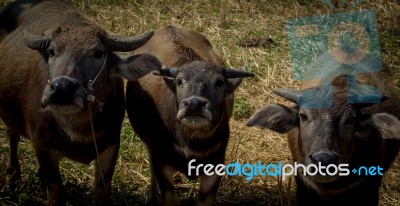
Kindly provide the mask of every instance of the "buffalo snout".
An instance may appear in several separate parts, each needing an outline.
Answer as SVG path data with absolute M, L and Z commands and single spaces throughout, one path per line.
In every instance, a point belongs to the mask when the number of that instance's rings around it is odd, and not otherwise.
M 340 156 L 337 154 L 333 152 L 332 152 L 320 151 L 322 152 L 317 152 L 310 155 L 310 158 L 313 164 L 319 164 L 319 163 L 323 166 L 327 166 L 331 164 L 336 165 L 337 165 L 341 162 L 340 160 Z
M 209 102 L 205 98 L 194 96 L 183 100 L 182 103 L 183 110 L 184 109 L 186 109 L 186 113 L 189 114 L 201 114 L 201 112 L 207 104 Z
M 185 99 L 181 101 L 179 108 L 179 110 L 177 116 L 178 121 L 179 121 L 186 126 L 194 128 L 209 126 L 210 126 L 211 122 L 213 118 L 211 113 L 208 108 L 209 104 L 208 100 L 202 97 L 196 96 L 192 96 L 190 97 Z
M 338 179 L 339 177 L 338 168 L 340 163 L 342 163 L 342 158 L 337 153 L 330 151 L 317 151 L 319 152 L 308 153 L 306 162 L 309 167 L 311 164 L 315 165 L 314 167 L 310 167 L 306 170 L 310 173 L 315 174 L 307 177 L 307 179 L 311 179 L 314 182 L 325 183 L 332 182 Z
M 54 112 L 58 113 L 69 114 L 78 112 L 82 110 L 84 106 L 84 101 L 85 93 L 80 84 L 78 80 L 65 76 L 60 76 L 50 81 L 48 85 L 47 84 L 43 93 L 42 102 L 42 106 Z
M 79 84 L 78 81 L 70 79 L 63 77 L 61 77 L 54 80 L 50 83 L 50 89 L 49 93 L 51 94 L 54 99 L 58 99 L 62 101 L 65 97 L 67 99 L 73 97 L 73 95 L 78 88 L 79 88 Z

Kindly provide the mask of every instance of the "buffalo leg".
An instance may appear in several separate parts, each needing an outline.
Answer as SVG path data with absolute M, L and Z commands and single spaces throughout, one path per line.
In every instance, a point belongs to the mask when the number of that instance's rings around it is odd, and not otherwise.
M 111 205 L 111 184 L 114 171 L 118 155 L 119 146 L 119 142 L 110 146 L 99 156 L 99 162 L 97 159 L 95 162 L 95 182 L 94 201 L 94 205 Z
M 200 186 L 199 197 L 199 201 L 197 205 L 202 205 L 200 206 L 207 205 L 213 205 L 215 201 L 218 188 L 222 177 L 215 174 L 210 176 L 205 175 L 201 175 L 200 178 Z
M 160 205 L 161 201 L 160 199 L 159 186 L 157 179 L 155 176 L 153 164 L 150 164 L 151 174 L 151 181 L 150 190 L 146 199 L 145 205 Z
M 177 195 L 175 191 L 173 178 L 174 170 L 172 167 L 155 159 L 154 160 L 154 155 L 151 161 L 151 162 L 153 168 L 152 172 L 152 176 L 156 176 L 154 177 L 158 179 L 157 180 L 161 193 L 161 205 L 166 205 L 170 206 L 173 205 L 177 205 L 179 204 L 179 200 Z
M 59 163 L 60 159 L 56 153 L 53 153 L 46 149 L 44 149 L 39 145 L 35 145 L 35 150 L 39 166 L 39 170 L 44 180 L 46 186 L 48 205 L 54 206 L 57 205 L 66 205 L 66 191 L 63 185 L 60 173 L 59 167 Z
M 6 188 L 6 192 L 11 193 L 17 192 L 21 187 L 21 175 L 20 166 L 18 160 L 17 150 L 18 148 L 18 144 L 20 140 L 20 136 L 14 133 L 13 133 L 9 130 L 7 130 L 8 137 L 9 143 L 9 156 L 8 163 L 6 171 L 6 177 L 7 183 Z

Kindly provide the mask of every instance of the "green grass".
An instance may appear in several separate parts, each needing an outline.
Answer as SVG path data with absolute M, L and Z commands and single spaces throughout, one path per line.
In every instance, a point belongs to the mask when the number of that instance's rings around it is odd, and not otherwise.
M 335 12 L 319 0 L 211 0 L 197 0 L 193 1 L 169 0 L 158 1 L 154 0 L 72 0 L 73 4 L 91 19 L 111 33 L 120 35 L 131 36 L 168 25 L 185 27 L 202 33 L 210 40 L 215 49 L 225 61 L 229 68 L 242 68 L 255 73 L 257 77 L 244 80 L 235 93 L 235 103 L 231 125 L 231 137 L 227 153 L 226 162 L 253 162 L 260 161 L 268 163 L 284 162 L 288 164 L 291 160 L 285 136 L 269 131 L 245 127 L 245 122 L 249 116 L 264 105 L 284 101 L 271 93 L 273 88 L 297 88 L 299 84 L 291 79 L 292 70 L 290 63 L 287 35 L 285 25 L 287 18 L 321 15 Z M 113 200 L 116 205 L 142 205 L 150 182 L 149 160 L 146 147 L 134 133 L 126 120 L 123 125 L 120 151 L 113 181 Z M 224 177 L 217 195 L 218 205 L 294 205 L 295 184 L 292 178 L 284 181 L 271 177 L 255 177 L 251 182 L 246 182 L 243 177 Z M 364 8 L 372 8 L 377 11 L 383 60 L 393 72 L 399 86 L 400 74 L 399 15 L 400 8 L 399 1 L 393 0 L 366 1 L 356 8 L 341 9 L 337 11 L 354 11 Z M 29 140 L 23 139 L 18 151 L 23 175 L 23 189 L 17 196 L 11 197 L 0 193 L 0 205 L 46 205 L 46 193 L 35 173 L 36 167 L 34 154 Z M 68 194 L 69 205 L 89 205 L 92 199 L 94 176 L 94 164 L 84 165 L 68 160 L 62 160 L 61 169 Z M 397 159 L 386 176 L 381 189 L 381 205 L 390 206 L 398 205 L 400 201 L 400 158 Z M 179 174 L 175 176 L 177 189 L 181 199 L 191 202 L 197 198 L 198 182 L 188 181 Z M 8 152 L 4 125 L 0 124 L 0 160 L 0 172 L 4 172 Z M 271 39 L 273 43 L 260 46 L 246 48 L 238 45 L 244 38 L 254 38 Z M 0 6 L 10 1 L 0 0 Z
M 252 112 L 252 107 L 249 101 L 243 97 L 237 97 L 239 98 L 235 98 L 234 103 L 233 118 L 237 120 L 242 119 L 247 119 L 252 115 L 251 110 Z

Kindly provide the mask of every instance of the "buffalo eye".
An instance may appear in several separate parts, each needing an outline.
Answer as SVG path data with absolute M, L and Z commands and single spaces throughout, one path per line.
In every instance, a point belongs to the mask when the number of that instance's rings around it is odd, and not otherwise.
M 177 79 L 176 81 L 176 85 L 179 86 L 180 86 L 184 83 L 183 82 L 181 79 Z
M 301 121 L 307 121 L 308 119 L 307 115 L 306 115 L 302 113 L 300 113 L 299 116 Z
M 219 79 L 215 82 L 215 86 L 218 87 L 223 87 L 225 84 L 223 80 Z
M 53 57 L 55 54 L 55 53 L 54 49 L 49 49 L 48 48 L 47 53 L 49 57 Z
M 104 51 L 102 50 L 96 50 L 93 55 L 95 58 L 100 59 L 103 57 L 104 53 Z
M 349 117 L 347 117 L 345 121 L 345 124 L 349 125 L 354 124 L 356 118 L 353 116 Z

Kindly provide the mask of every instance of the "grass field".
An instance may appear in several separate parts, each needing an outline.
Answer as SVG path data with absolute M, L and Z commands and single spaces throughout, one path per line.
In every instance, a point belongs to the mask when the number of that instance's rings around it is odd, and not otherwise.
M 134 35 L 168 25 L 182 26 L 202 33 L 210 40 L 216 50 L 226 62 L 229 67 L 246 69 L 255 73 L 255 78 L 245 80 L 236 92 L 234 116 L 231 122 L 231 137 L 227 154 L 226 162 L 254 163 L 260 161 L 267 163 L 290 163 L 291 160 L 285 136 L 270 131 L 245 127 L 246 120 L 259 108 L 270 103 L 283 102 L 283 100 L 272 94 L 272 88 L 297 88 L 299 84 L 291 79 L 292 70 L 290 62 L 287 36 L 285 25 L 287 18 L 321 15 L 336 12 L 352 11 L 371 8 L 377 11 L 383 60 L 393 72 L 400 87 L 400 0 L 386 0 L 367 1 L 354 8 L 334 10 L 317 0 L 197 0 L 193 1 L 165 0 L 130 0 L 73 0 L 73 4 L 91 19 L 111 33 L 123 35 Z M 113 182 L 113 200 L 116 205 L 142 205 L 150 182 L 149 160 L 146 148 L 132 130 L 129 121 L 124 121 L 121 147 Z M 217 197 L 217 205 L 294 205 L 295 184 L 293 177 L 284 181 L 275 177 L 255 177 L 250 181 L 245 181 L 245 177 L 229 177 L 225 176 L 221 184 Z M 23 175 L 23 189 L 17 196 L 11 197 L 0 194 L 0 205 L 46 205 L 46 193 L 35 173 L 36 165 L 30 141 L 24 138 L 20 144 L 18 153 Z M 91 203 L 94 178 L 94 164 L 84 165 L 64 159 L 61 165 L 61 169 L 69 200 L 68 205 L 86 205 Z M 381 189 L 380 205 L 393 206 L 400 204 L 400 155 L 398 157 L 385 177 Z M 176 174 L 176 185 L 180 198 L 189 203 L 197 199 L 198 182 L 188 180 L 181 175 Z M 4 171 L 8 151 L 4 125 L 0 124 L 0 173 Z M 260 45 L 253 47 L 241 47 L 242 39 L 259 38 Z M 0 7 L 8 1 L 0 0 Z

